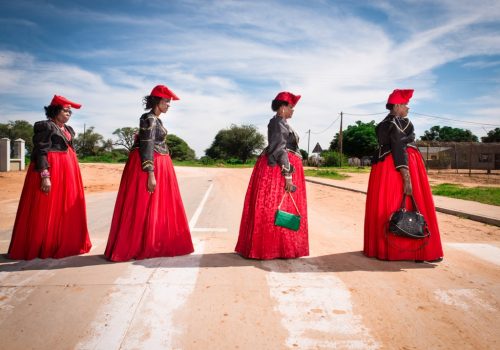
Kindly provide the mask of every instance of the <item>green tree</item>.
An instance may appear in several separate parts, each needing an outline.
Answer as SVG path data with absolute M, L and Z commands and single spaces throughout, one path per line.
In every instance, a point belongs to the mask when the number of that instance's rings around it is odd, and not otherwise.
M 500 128 L 495 128 L 494 130 L 490 130 L 485 137 L 481 137 L 482 142 L 485 143 L 500 142 Z
M 428 130 L 424 131 L 424 135 L 419 138 L 423 141 L 437 141 L 437 140 L 439 137 L 439 133 L 440 127 L 438 126 L 433 126 Z
M 130 152 L 133 146 L 135 140 L 135 136 L 138 132 L 139 129 L 136 127 L 125 127 L 117 129 L 112 133 L 118 137 L 118 140 L 114 142 L 115 147 L 116 146 L 121 146 L 125 148 L 128 152 Z
M 320 154 L 323 159 L 323 165 L 326 166 L 341 166 L 340 159 L 341 161 L 340 152 L 336 151 L 332 151 L 331 150 L 327 151 L 324 151 Z M 342 157 L 342 164 L 345 165 L 348 163 L 348 159 L 344 154 Z
M 308 152 L 306 150 L 300 149 L 300 153 L 303 159 L 307 160 L 309 155 L 308 156 Z
M 377 149 L 378 145 L 375 129 L 375 120 L 368 123 L 364 123 L 360 121 L 356 121 L 355 125 L 349 125 L 346 130 L 343 131 L 343 153 L 360 158 L 363 156 L 370 155 Z M 337 133 L 331 143 L 329 149 L 333 151 L 339 151 L 339 133 Z
M 78 134 L 73 141 L 74 146 L 79 156 L 94 156 L 102 153 L 102 149 L 105 145 L 103 144 L 105 143 L 102 135 L 94 131 L 94 127 L 91 126 L 83 133 Z
M 108 152 L 112 152 L 114 148 L 115 147 L 113 147 L 115 143 L 114 142 L 112 139 L 108 139 L 106 140 L 102 140 L 100 149 L 101 148 L 100 152 L 104 152 L 104 153 Z
M 31 153 L 33 146 L 32 139 L 33 133 L 33 125 L 27 121 L 21 120 L 14 121 L 10 121 L 4 124 L 0 122 L 0 138 L 7 138 L 11 139 L 11 145 L 13 140 L 15 140 L 19 138 L 24 140 L 26 149 Z
M 232 124 L 230 128 L 221 130 L 216 134 L 215 138 L 210 147 L 204 152 L 207 156 L 213 159 L 220 159 L 227 160 L 236 158 L 240 160 L 244 163 L 258 152 L 262 150 L 265 144 L 264 141 L 264 136 L 258 132 L 255 126 L 251 125 L 245 125 L 239 126 Z
M 455 128 L 447 126 L 433 126 L 428 130 L 424 131 L 424 135 L 419 138 L 423 141 L 429 141 L 452 142 L 468 142 L 472 141 L 474 142 L 478 142 L 478 137 L 469 130 L 459 128 Z
M 182 138 L 179 137 L 174 134 L 168 134 L 166 138 L 166 142 L 169 149 L 171 158 L 177 160 L 195 160 L 195 153 Z

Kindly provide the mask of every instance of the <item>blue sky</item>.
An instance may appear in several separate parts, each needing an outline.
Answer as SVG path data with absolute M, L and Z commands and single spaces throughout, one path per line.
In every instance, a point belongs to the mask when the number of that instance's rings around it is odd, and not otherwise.
M 311 130 L 311 150 L 318 141 L 325 149 L 339 128 L 338 114 L 344 111 L 344 127 L 358 120 L 366 121 L 383 119 L 387 96 L 395 88 L 415 88 L 415 93 L 410 105 L 410 114 L 418 136 L 435 124 L 469 129 L 479 137 L 500 124 L 500 5 L 498 0 L 300 1 L 161 1 L 151 0 L 91 1 L 16 0 L 0 2 L 0 122 L 22 119 L 32 122 L 44 119 L 43 110 L 55 93 L 83 104 L 68 123 L 82 133 L 84 124 L 111 139 L 116 128 L 137 125 L 142 109 L 141 99 L 157 84 L 166 84 L 179 96 L 163 119 L 168 131 L 184 138 L 200 157 L 209 146 L 218 130 L 234 124 L 255 124 L 264 135 L 271 115 L 270 102 L 279 91 L 286 90 L 303 96 L 290 123 L 301 136 L 300 148 L 307 149 L 307 130 Z M 421 114 L 451 119 L 430 118 Z

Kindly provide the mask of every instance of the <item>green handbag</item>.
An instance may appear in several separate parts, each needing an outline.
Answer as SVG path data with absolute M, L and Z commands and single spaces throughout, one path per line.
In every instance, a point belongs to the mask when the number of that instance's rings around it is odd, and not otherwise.
M 300 228 L 300 220 L 301 218 L 300 213 L 291 193 L 286 191 L 276 211 L 275 218 L 275 225 L 286 228 L 296 231 Z M 297 215 L 280 210 L 280 208 L 287 193 L 289 194 L 291 199 L 297 211 L 298 215 Z

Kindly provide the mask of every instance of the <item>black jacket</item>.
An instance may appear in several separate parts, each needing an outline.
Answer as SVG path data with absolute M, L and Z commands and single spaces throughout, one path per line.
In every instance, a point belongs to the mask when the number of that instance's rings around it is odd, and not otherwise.
M 383 161 L 388 154 L 392 153 L 396 169 L 403 167 L 408 168 L 408 162 L 406 148 L 409 147 L 413 147 L 418 150 L 414 143 L 415 137 L 414 129 L 413 125 L 409 119 L 399 117 L 389 114 L 385 119 L 376 126 L 376 131 L 379 147 L 372 160 L 372 164 Z
M 163 126 L 162 121 L 151 112 L 143 114 L 140 118 L 140 123 L 139 136 L 135 141 L 133 148 L 139 148 L 139 153 L 141 158 L 142 170 L 150 172 L 154 170 L 154 152 L 162 154 L 169 154 L 169 150 L 166 143 L 167 130 Z
M 283 169 L 285 174 L 289 168 L 290 170 L 290 165 L 288 155 L 288 150 L 295 152 L 300 156 L 300 151 L 298 145 L 299 137 L 282 117 L 274 116 L 270 121 L 268 125 L 268 145 L 265 150 L 265 151 L 268 156 L 268 165 L 273 166 L 277 164 Z
M 66 152 L 69 146 L 73 148 L 72 141 L 75 135 L 74 130 L 69 125 L 65 125 L 66 130 L 71 134 L 71 140 L 68 140 L 63 131 L 51 120 L 45 120 L 34 123 L 33 150 L 31 154 L 31 162 L 35 163 L 35 169 L 40 172 L 45 169 L 49 169 L 50 165 L 47 160 L 47 156 L 48 152 Z

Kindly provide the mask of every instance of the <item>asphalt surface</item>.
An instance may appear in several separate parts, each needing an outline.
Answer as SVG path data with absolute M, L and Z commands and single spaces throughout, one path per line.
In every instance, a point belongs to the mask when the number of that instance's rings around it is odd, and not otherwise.
M 110 263 L 103 258 L 116 192 L 107 192 L 87 195 L 88 218 L 93 248 L 89 254 L 56 260 L 13 261 L 0 258 L 0 348 L 5 349 L 455 349 L 499 349 L 500 343 L 498 332 L 500 296 L 500 233 L 497 227 L 443 214 L 439 215 L 446 259 L 440 264 L 405 262 L 386 262 L 366 258 L 361 254 L 364 194 L 311 183 L 307 184 L 309 211 L 311 256 L 299 259 L 265 261 L 247 260 L 233 253 L 237 237 L 243 201 L 251 169 L 178 169 L 178 177 L 196 252 L 187 256 L 115 263 Z M 6 253 L 11 230 L 5 230 L 0 233 L 0 253 Z M 12 215 L 14 203 L 8 202 L 1 211 Z

